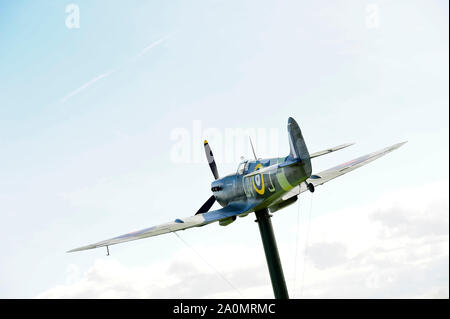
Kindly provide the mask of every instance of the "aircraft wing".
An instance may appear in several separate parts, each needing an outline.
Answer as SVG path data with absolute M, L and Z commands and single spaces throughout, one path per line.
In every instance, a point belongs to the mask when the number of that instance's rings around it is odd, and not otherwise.
M 180 219 L 180 218 L 175 219 L 174 221 L 140 230 L 88 245 L 70 250 L 67 252 L 73 252 L 97 248 L 145 238 L 182 230 L 194 227 L 198 227 L 227 218 L 247 213 L 251 211 L 256 206 L 257 202 L 252 203 L 238 204 L 232 204 L 220 209 Z
M 369 163 L 394 150 L 406 143 L 407 142 L 402 142 L 380 150 L 357 158 L 316 174 L 312 175 L 306 182 L 311 183 L 316 187 L 325 183 L 335 178 L 345 174 Z M 282 197 L 283 200 L 286 200 L 303 192 L 307 190 L 306 185 L 302 183 L 294 188 L 289 192 Z

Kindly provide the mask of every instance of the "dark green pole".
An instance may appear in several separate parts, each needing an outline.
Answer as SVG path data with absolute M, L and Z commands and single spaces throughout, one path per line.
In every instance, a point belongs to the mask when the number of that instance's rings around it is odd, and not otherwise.
M 270 275 L 271 280 L 274 293 L 276 299 L 289 299 L 288 293 L 284 276 L 280 259 L 276 242 L 272 225 L 269 214 L 267 209 L 266 209 L 255 212 L 263 244 Z

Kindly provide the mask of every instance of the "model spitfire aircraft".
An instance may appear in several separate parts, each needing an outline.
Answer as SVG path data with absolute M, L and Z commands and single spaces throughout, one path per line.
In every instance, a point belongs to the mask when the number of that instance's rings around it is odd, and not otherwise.
M 355 159 L 316 174 L 312 175 L 311 159 L 320 156 L 348 147 L 353 144 L 345 144 L 312 154 L 309 153 L 300 129 L 296 121 L 290 117 L 287 125 L 290 149 L 290 153 L 285 157 L 280 158 L 258 159 L 253 151 L 256 160 L 247 160 L 240 163 L 236 173 L 220 178 L 212 152 L 208 143 L 204 142 L 206 156 L 215 179 L 211 185 L 212 195 L 194 215 L 186 218 L 177 218 L 171 222 L 130 233 L 71 250 L 69 252 L 85 250 L 113 245 L 125 242 L 206 225 L 218 221 L 220 225 L 225 226 L 235 221 L 237 216 L 244 217 L 253 212 L 266 211 L 275 212 L 295 202 L 299 194 L 307 190 L 313 193 L 316 187 L 366 164 L 402 146 L 405 142 L 393 145 L 378 151 Z M 221 205 L 221 209 L 209 211 L 216 200 Z

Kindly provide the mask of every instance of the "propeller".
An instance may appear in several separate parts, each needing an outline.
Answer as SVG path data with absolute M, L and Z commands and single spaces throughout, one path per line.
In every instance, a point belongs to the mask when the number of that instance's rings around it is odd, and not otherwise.
M 216 181 L 219 177 L 219 176 L 216 164 L 214 158 L 213 154 L 207 140 L 205 140 L 204 143 L 205 153 L 210 167 Z M 212 195 L 201 207 L 196 213 L 195 215 L 200 214 L 207 213 L 214 203 L 215 203 L 216 199 L 214 195 Z
M 220 177 L 219 176 L 213 154 L 207 140 L 205 140 L 204 143 L 205 152 L 209 165 L 214 176 L 216 180 Z
M 201 207 L 196 213 L 195 215 L 204 213 L 209 211 L 209 210 L 215 202 L 215 200 L 216 200 L 214 195 L 212 195 Z

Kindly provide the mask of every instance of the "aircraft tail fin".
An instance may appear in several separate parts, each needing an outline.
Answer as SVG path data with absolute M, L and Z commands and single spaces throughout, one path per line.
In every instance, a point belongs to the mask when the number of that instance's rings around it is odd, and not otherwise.
M 310 155 L 303 137 L 300 128 L 295 120 L 291 117 L 289 117 L 288 122 L 288 130 L 290 149 L 290 156 L 293 160 L 300 159 L 304 167 L 306 173 L 309 177 L 312 172 L 311 162 L 310 159 Z

